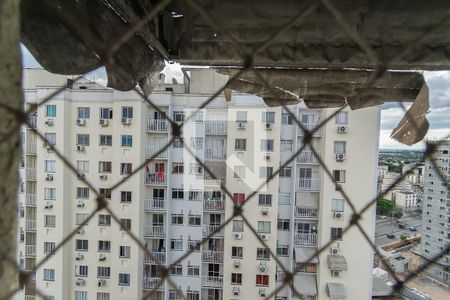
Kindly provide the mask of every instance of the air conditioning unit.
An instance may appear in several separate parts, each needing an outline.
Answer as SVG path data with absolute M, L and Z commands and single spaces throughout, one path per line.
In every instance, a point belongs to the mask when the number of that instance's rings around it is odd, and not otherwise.
M 78 173 L 77 175 L 78 179 L 85 179 L 85 174 L 83 173 Z
M 84 286 L 85 284 L 85 280 L 81 278 L 77 278 L 76 281 L 76 286 Z
M 85 232 L 86 231 L 82 228 L 78 230 L 77 229 L 77 234 L 83 235 Z
M 346 159 L 346 154 L 344 153 L 337 153 L 336 156 L 336 160 L 338 161 L 342 161 Z
M 75 261 L 82 261 L 84 259 L 84 255 L 80 253 L 78 253 L 78 254 L 75 259 L 77 260 Z
M 99 261 L 106 261 L 106 256 L 104 254 L 100 254 L 99 257 Z
M 53 207 L 53 203 L 51 202 L 47 202 L 45 206 L 43 207 L 46 209 L 52 209 Z
M 78 202 L 77 207 L 78 208 L 84 208 L 85 206 L 84 202 Z
M 53 175 L 49 174 L 47 174 L 45 178 L 46 181 L 53 181 L 54 179 Z
M 109 120 L 107 119 L 100 119 L 100 122 L 99 122 L 101 126 L 108 126 L 109 124 Z
M 107 175 L 105 174 L 101 174 L 100 177 L 101 180 L 106 180 L 107 179 Z
M 330 248 L 330 253 L 334 255 L 338 255 L 340 252 L 340 248 L 335 247 L 331 247 L 333 248 Z
M 348 131 L 348 126 L 346 125 L 339 125 L 337 128 L 337 132 L 340 133 L 347 133 Z
M 267 234 L 260 234 L 261 241 L 262 240 L 267 241 L 269 239 L 269 235 Z
M 242 239 L 242 233 L 241 233 L 235 232 L 237 233 L 233 233 L 233 235 L 234 239 L 238 240 Z
M 332 270 L 331 272 L 331 276 L 334 277 L 341 277 L 341 271 Z
M 238 296 L 240 292 L 240 288 L 238 287 L 233 287 L 233 294 L 234 296 Z
M 261 214 L 264 215 L 268 215 L 268 208 L 262 208 L 261 210 Z
M 260 264 L 258 268 L 258 271 L 261 273 L 266 273 L 268 270 L 268 266 L 263 264 Z
M 238 122 L 237 127 L 240 129 L 245 129 L 246 127 L 246 122 Z
M 80 152 L 84 152 L 85 150 L 85 146 L 83 145 L 77 145 L 77 151 Z
M 266 289 L 262 288 L 260 289 L 259 290 L 259 296 L 262 297 L 266 297 L 267 291 L 266 293 Z
M 86 124 L 86 120 L 81 118 L 77 118 L 76 120 L 76 124 L 80 126 L 85 126 Z
M 238 269 L 240 267 L 241 263 L 240 261 L 236 260 L 235 260 L 233 264 L 234 268 Z
M 122 118 L 121 120 L 122 124 L 126 125 L 130 125 L 131 123 L 131 118 Z
M 49 126 L 53 126 L 54 124 L 54 123 L 53 119 L 49 119 L 45 120 L 45 125 Z
M 106 280 L 104 279 L 99 279 L 98 282 L 98 287 L 102 287 L 106 285 Z
M 334 212 L 333 215 L 334 218 L 337 219 L 343 219 L 343 213 L 341 212 Z
M 271 130 L 273 126 L 273 123 L 265 123 L 265 129 L 267 130 Z
M 269 153 L 267 153 L 264 155 L 264 159 L 266 160 L 270 160 L 271 157 Z

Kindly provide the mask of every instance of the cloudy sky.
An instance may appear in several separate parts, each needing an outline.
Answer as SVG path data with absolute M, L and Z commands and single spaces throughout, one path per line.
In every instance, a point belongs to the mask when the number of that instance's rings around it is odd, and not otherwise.
M 427 116 L 430 123 L 430 128 L 427 135 L 428 139 L 438 139 L 450 134 L 450 71 L 437 71 L 435 72 L 424 72 L 425 77 L 430 91 L 430 111 Z M 398 104 L 394 103 L 384 104 L 382 111 L 381 118 L 380 148 L 399 149 L 424 149 L 424 143 L 419 143 L 411 147 L 400 144 L 390 138 L 390 134 L 392 130 L 398 123 L 404 115 L 403 110 Z M 179 82 L 182 78 L 179 65 L 174 64 L 172 65 L 167 65 L 163 72 L 166 74 L 166 81 L 170 82 L 172 77 L 176 77 Z M 36 61 L 26 48 L 22 46 L 23 56 L 23 63 L 24 67 L 40 67 Z M 101 84 L 106 85 L 106 75 L 104 69 L 102 68 L 88 75 L 90 79 L 94 79 Z

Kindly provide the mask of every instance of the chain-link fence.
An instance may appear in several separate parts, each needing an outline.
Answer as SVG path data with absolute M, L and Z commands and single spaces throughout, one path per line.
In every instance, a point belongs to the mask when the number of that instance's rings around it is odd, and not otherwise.
M 308 147 L 318 161 L 324 173 L 334 184 L 352 211 L 352 217 L 343 230 L 344 237 L 351 227 L 356 227 L 375 253 L 380 254 L 376 245 L 360 224 L 361 217 L 367 210 L 373 210 L 377 200 L 383 198 L 388 191 L 395 188 L 406 176 L 413 173 L 419 164 L 402 175 L 385 191 L 372 199 L 366 199 L 364 208 L 358 211 L 343 186 L 339 184 L 311 141 L 314 133 L 319 130 L 348 105 L 343 105 L 311 131 L 306 128 L 291 109 L 282 100 L 277 104 L 283 107 L 303 133 L 303 146 L 278 168 L 261 186 L 245 196 L 245 201 L 237 205 L 233 200 L 233 193 L 227 189 L 226 184 L 222 184 L 221 189 L 233 206 L 233 214 L 219 227 L 202 239 L 201 244 L 205 244 L 236 217 L 241 218 L 263 247 L 267 248 L 278 269 L 284 272 L 283 283 L 273 290 L 265 299 L 271 299 L 280 291 L 288 286 L 297 297 L 301 297 L 302 293 L 292 282 L 296 272 L 288 270 L 257 232 L 246 216 L 245 205 L 253 200 L 264 185 L 276 179 L 282 169 L 289 165 Z M 376 54 L 361 36 L 348 24 L 340 11 L 329 0 L 314 1 L 310 7 L 301 12 L 293 19 L 289 21 L 257 48 L 250 52 L 230 33 L 222 29 L 209 13 L 207 8 L 192 0 L 187 3 L 220 34 L 226 36 L 233 44 L 237 53 L 242 56 L 242 64 L 235 76 L 231 77 L 228 82 L 199 107 L 197 112 L 203 110 L 245 72 L 252 72 L 264 85 L 265 90 L 277 94 L 284 92 L 273 85 L 261 76 L 259 69 L 253 68 L 257 54 L 278 41 L 277 37 L 299 23 L 303 17 L 312 12 L 319 6 L 329 11 L 339 27 L 357 44 L 373 65 L 378 66 L 372 73 L 371 79 L 366 83 L 366 89 L 371 88 L 374 83 L 388 71 L 389 63 L 380 63 Z M 127 228 L 124 228 L 118 215 L 110 206 L 98 187 L 84 177 L 78 177 L 96 196 L 97 208 L 89 214 L 88 218 L 74 229 L 56 246 L 53 252 L 36 263 L 33 269 L 25 271 L 18 267 L 20 285 L 2 299 L 7 299 L 18 291 L 32 279 L 33 273 L 39 270 L 83 228 L 96 214 L 102 211 L 109 213 L 114 221 L 149 258 L 153 256 L 142 240 Z M 115 52 L 126 42 L 135 35 L 171 1 L 162 1 L 137 22 L 122 36 L 114 44 L 106 45 L 91 34 L 82 31 L 83 26 L 79 26 L 79 35 L 105 50 L 101 57 L 105 65 L 113 65 Z M 129 178 L 137 175 L 152 161 L 171 146 L 177 137 L 183 144 L 182 131 L 184 123 L 194 117 L 196 112 L 190 114 L 183 123 L 176 122 L 138 88 L 134 89 L 150 107 L 164 115 L 170 124 L 172 137 L 167 144 L 149 158 L 144 161 L 127 176 L 110 187 L 111 191 L 117 190 Z M 165 282 L 184 299 L 189 299 L 170 278 L 170 269 L 185 260 L 195 251 L 200 250 L 199 246 L 186 252 L 178 259 L 169 265 L 154 263 L 162 269 L 161 281 L 150 291 L 144 293 L 143 299 L 150 299 Z M 449 244 L 434 259 L 424 264 L 414 273 L 401 280 L 387 263 L 382 260 L 386 269 L 396 281 L 392 294 L 398 293 L 407 283 L 437 260 L 450 252 Z M 38 138 L 49 145 L 54 153 L 75 176 L 78 170 L 51 142 L 46 140 L 43 132 L 33 129 Z M 36 107 L 23 112 L 3 104 L 1 109 L 17 117 L 21 124 L 34 128 L 28 118 Z M 433 157 L 436 147 L 436 143 L 427 143 L 421 162 L 428 160 L 434 165 L 442 182 L 448 182 L 447 177 L 435 164 Z M 189 147 L 184 147 L 211 178 L 218 179 L 208 167 Z M 41 106 L 69 87 L 62 85 L 59 90 L 39 101 L 37 107 Z M 305 263 L 311 262 L 330 246 L 333 240 L 319 247 L 319 248 Z M 438 22 L 436 26 L 418 36 L 415 41 L 426 38 L 427 34 L 441 28 L 443 22 Z M 413 44 L 398 53 L 399 58 L 415 50 Z M 3 137 L 1 142 L 8 141 L 8 137 L 16 133 L 19 127 L 13 129 L 9 135 Z M 73 27 L 77 27 L 77 20 L 68 18 L 67 22 L 72 23 Z M 36 289 L 37 295 L 45 296 L 44 292 Z M 415 118 L 411 116 L 410 121 L 415 125 Z M 398 105 L 408 114 L 402 103 Z M 84 76 L 79 76 L 74 81 L 78 81 Z M 361 90 L 351 95 L 356 97 Z M 14 260 L 10 264 L 17 264 Z

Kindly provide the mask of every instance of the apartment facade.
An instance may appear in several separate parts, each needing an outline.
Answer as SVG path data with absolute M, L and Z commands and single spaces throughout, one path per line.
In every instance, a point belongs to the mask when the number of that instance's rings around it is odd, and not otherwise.
M 432 158 L 436 166 L 436 168 L 430 160 L 426 160 L 424 171 L 424 196 L 422 208 L 422 227 L 423 229 L 421 241 L 421 254 L 428 260 L 438 255 L 450 242 L 450 218 L 449 214 L 450 200 L 449 178 L 450 170 L 450 141 L 446 140 L 436 144 L 436 149 Z M 450 254 L 447 253 L 434 263 L 428 271 L 429 275 L 449 286 L 450 282 Z M 438 175 L 438 171 L 445 177 L 446 182 Z
M 269 252 L 256 237 L 252 230 L 263 240 L 287 270 L 296 272 L 292 282 L 302 295 L 296 295 L 288 288 L 281 289 L 272 299 L 366 299 L 370 298 L 372 250 L 355 227 L 343 236 L 342 231 L 351 218 L 352 211 L 307 144 L 302 152 L 275 176 L 274 172 L 302 147 L 304 135 L 290 114 L 280 108 L 268 108 L 258 97 L 235 93 L 229 103 L 221 95 L 209 104 L 207 109 L 195 110 L 225 82 L 225 78 L 207 70 L 191 70 L 188 84 L 160 84 L 150 98 L 160 109 L 153 109 L 135 93 L 114 91 L 85 80 L 75 83 L 38 108 L 33 122 L 49 143 L 38 140 L 30 128 L 24 128 L 24 158 L 21 171 L 24 182 L 19 191 L 19 204 L 21 208 L 18 259 L 27 270 L 48 254 L 96 209 L 96 196 L 80 179 L 86 179 L 98 189 L 120 220 L 121 225 L 129 229 L 151 253 L 146 255 L 106 211 L 100 211 L 39 269 L 33 282 L 18 295 L 18 299 L 35 300 L 35 287 L 46 294 L 48 299 L 137 299 L 153 291 L 152 299 L 182 299 L 175 289 L 162 280 L 162 266 L 173 265 L 169 272 L 170 280 L 191 299 L 263 299 L 283 283 L 283 272 Z M 379 107 L 354 111 L 343 111 L 314 133 L 312 144 L 339 184 L 349 196 L 357 211 L 376 196 Z M 44 71 L 28 70 L 25 79 L 26 104 L 31 107 L 66 81 L 67 77 L 50 75 Z M 309 131 L 333 113 L 333 109 L 310 110 L 301 104 L 289 108 Z M 162 149 L 173 138 L 170 125 L 164 114 L 182 125 L 183 139 L 175 139 L 168 149 Z M 368 210 L 360 222 L 370 237 L 374 235 L 374 210 Z M 222 226 L 233 214 L 235 204 L 242 206 L 247 223 L 239 216 Z M 52 146 L 65 156 L 76 170 L 76 175 L 58 158 Z M 318 256 L 310 259 L 321 246 L 332 239 L 332 246 Z M 217 178 L 212 178 L 191 154 L 196 155 Z M 148 164 L 130 178 L 124 179 L 147 159 Z M 246 203 L 247 196 L 258 188 L 258 192 Z M 114 183 L 125 180 L 118 188 L 110 190 Z M 232 197 L 225 194 L 220 186 L 226 186 Z M 182 260 L 187 251 L 193 251 Z

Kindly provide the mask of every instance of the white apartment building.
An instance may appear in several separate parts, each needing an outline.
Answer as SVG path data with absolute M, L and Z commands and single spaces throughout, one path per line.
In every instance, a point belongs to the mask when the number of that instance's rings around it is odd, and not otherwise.
M 134 92 L 114 91 L 85 80 L 75 83 L 38 108 L 35 118 L 36 127 L 77 169 L 78 175 L 74 175 L 48 146 L 35 137 L 31 129 L 24 129 L 24 157 L 21 173 L 24 180 L 19 192 L 19 204 L 21 208 L 18 259 L 27 270 L 49 253 L 96 209 L 95 196 L 80 179 L 86 177 L 107 199 L 109 206 L 120 218 L 122 226 L 129 228 L 143 243 L 152 254 L 147 256 L 104 210 L 99 212 L 75 236 L 38 270 L 33 281 L 18 294 L 17 299 L 35 300 L 35 287 L 46 294 L 48 299 L 138 299 L 158 287 L 151 299 L 182 299 L 167 282 L 161 284 L 162 266 L 172 265 L 189 250 L 195 250 L 170 270 L 170 277 L 190 300 L 263 299 L 282 284 L 283 274 L 275 261 L 239 216 L 222 229 L 218 230 L 233 213 L 234 202 L 242 205 L 246 219 L 286 268 L 296 272 L 292 282 L 302 295 L 296 295 L 288 288 L 283 288 L 272 299 L 367 299 L 371 298 L 372 249 L 356 228 L 352 228 L 343 236 L 342 232 L 349 222 L 353 212 L 308 147 L 268 183 L 263 183 L 301 147 L 304 135 L 289 114 L 280 108 L 269 108 L 256 96 L 235 93 L 229 103 L 221 95 L 191 118 L 191 113 L 224 84 L 225 79 L 209 70 L 192 70 L 186 84 L 160 84 L 150 98 L 165 114 L 183 125 L 183 142 L 218 178 L 213 180 L 178 140 L 112 192 L 111 187 L 156 153 L 172 138 L 171 125 L 162 114 L 147 104 Z M 379 121 L 379 106 L 355 111 L 343 111 L 314 133 L 313 145 L 351 200 L 356 210 L 362 209 L 376 194 Z M 25 70 L 25 97 L 27 106 L 31 106 L 66 82 L 67 77 L 48 74 L 41 70 Z M 332 113 L 334 109 L 311 110 L 300 104 L 290 108 L 309 131 Z M 374 235 L 375 213 L 373 208 L 367 211 L 360 222 L 370 237 Z M 305 263 L 319 248 L 332 240 L 332 246 L 310 262 Z M 245 204 L 244 199 L 261 185 L 262 189 Z M 233 194 L 231 199 L 220 189 L 221 183 Z M 199 246 L 202 239 L 213 233 L 213 237 Z
M 431 259 L 443 251 L 450 242 L 450 190 L 449 186 L 450 162 L 450 140 L 446 140 L 436 144 L 436 150 L 432 157 L 438 169 L 434 167 L 430 160 L 426 160 L 424 172 L 424 198 L 422 208 L 422 223 L 421 254 L 427 259 Z M 443 257 L 434 263 L 428 271 L 430 276 L 442 282 L 450 287 L 450 254 L 446 253 Z M 438 171 L 445 177 L 446 182 L 439 177 Z
M 417 193 L 412 192 L 408 191 L 395 191 L 393 195 L 395 203 L 395 206 L 403 210 L 404 211 L 415 209 L 418 207 L 418 200 Z

